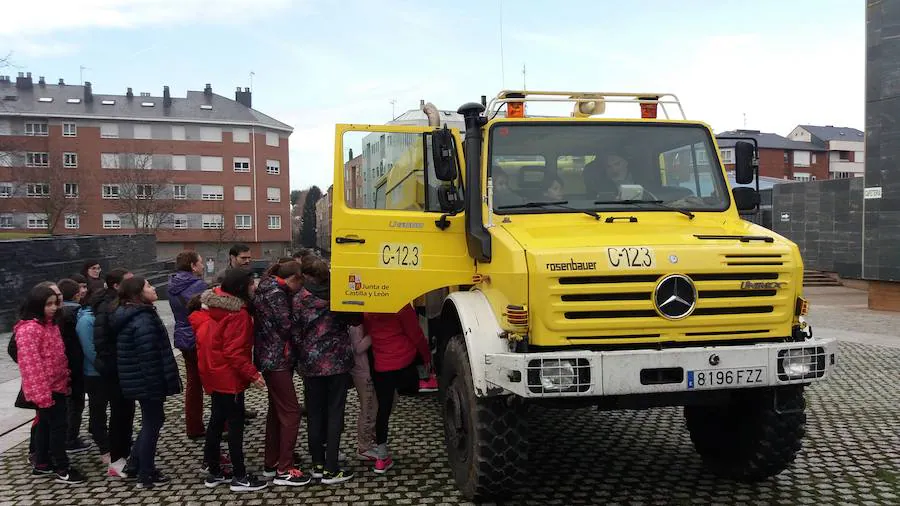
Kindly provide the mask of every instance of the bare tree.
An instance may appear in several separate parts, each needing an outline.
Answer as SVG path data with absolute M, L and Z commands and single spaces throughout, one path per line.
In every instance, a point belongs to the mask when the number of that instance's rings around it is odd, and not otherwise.
M 154 234 L 164 225 L 172 224 L 178 204 L 174 199 L 173 188 L 166 176 L 166 172 L 152 169 L 152 155 L 144 153 L 130 153 L 126 154 L 118 154 L 117 167 L 113 172 L 118 186 L 119 196 L 116 206 L 119 213 L 128 217 L 137 233 Z
M 67 154 L 56 151 L 34 151 L 24 152 L 21 145 L 16 140 L 0 140 L 0 165 L 21 168 L 10 173 L 15 181 L 11 181 L 10 196 L 16 200 L 12 207 L 21 209 L 28 213 L 46 216 L 47 228 L 50 234 L 55 234 L 62 228 L 64 217 L 69 214 L 80 215 L 83 208 L 81 193 L 82 174 L 74 168 L 75 159 L 66 159 Z

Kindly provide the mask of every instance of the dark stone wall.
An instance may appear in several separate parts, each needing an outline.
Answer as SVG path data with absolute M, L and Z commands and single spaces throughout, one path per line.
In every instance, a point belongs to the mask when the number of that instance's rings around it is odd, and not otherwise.
M 865 171 L 866 187 L 882 187 L 882 198 L 865 200 L 865 264 L 863 274 L 866 279 L 893 281 L 900 281 L 900 2 L 893 1 L 867 2 L 866 27 L 867 53 L 866 88 L 866 160 Z
M 773 189 L 772 229 L 798 244 L 806 269 L 834 272 L 845 278 L 860 278 L 862 274 L 863 178 L 852 178 L 776 185 Z
M 19 304 L 29 289 L 37 283 L 48 280 L 56 281 L 80 271 L 85 261 L 89 259 L 97 260 L 104 271 L 121 266 L 134 271 L 156 263 L 156 240 L 154 235 L 105 235 L 101 236 L 57 236 L 42 238 L 0 241 L 0 257 L 3 261 L 0 265 L 0 329 L 7 330 L 13 322 Z

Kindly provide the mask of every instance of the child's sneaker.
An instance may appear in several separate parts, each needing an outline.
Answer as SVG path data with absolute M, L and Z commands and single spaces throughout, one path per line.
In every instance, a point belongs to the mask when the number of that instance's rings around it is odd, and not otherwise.
M 154 485 L 160 486 L 168 484 L 171 482 L 171 478 L 163 474 L 159 470 L 155 470 L 150 474 L 150 479 Z
M 324 475 L 324 465 L 322 464 L 314 464 L 312 470 L 312 478 L 315 479 L 322 479 Z
M 273 481 L 273 485 L 286 486 L 303 486 L 309 484 L 311 480 L 311 478 L 298 469 L 293 468 L 283 472 L 277 473 Z
M 268 479 L 272 479 L 273 478 L 278 474 L 277 472 L 277 468 L 275 467 L 264 467 L 262 472 L 262 476 Z
M 48 466 L 36 466 L 38 465 L 32 467 L 32 472 L 30 473 L 34 476 L 44 476 L 53 475 L 54 471 Z
M 424 379 L 419 381 L 419 393 L 425 393 L 434 392 L 438 391 L 438 382 L 435 374 L 433 373 L 429 375 L 428 379 Z
M 227 453 L 222 452 L 220 455 L 219 464 L 222 469 L 230 468 L 233 465 Z M 201 473 L 209 474 L 209 463 L 203 462 L 201 469 Z
M 219 471 L 221 472 L 215 474 L 211 473 L 207 476 L 205 480 L 204 485 L 209 488 L 214 488 L 222 484 L 227 484 L 231 482 L 233 478 L 230 474 L 223 471 Z
M 268 486 L 268 482 L 262 481 L 251 475 L 248 475 L 242 478 L 233 478 L 231 482 L 230 489 L 233 492 L 247 492 L 258 491 L 264 489 Z
M 383 459 L 377 459 L 374 467 L 373 471 L 378 474 L 384 474 L 394 466 L 394 460 L 389 456 Z
M 84 483 L 87 479 L 76 469 L 71 466 L 68 470 L 64 471 L 57 472 L 55 482 L 63 484 L 79 484 Z
M 351 480 L 354 476 L 353 472 L 348 470 L 339 470 L 333 473 L 326 470 L 323 474 L 321 481 L 322 485 L 323 484 L 329 485 L 338 484 Z
M 84 452 L 89 450 L 94 445 L 90 442 L 86 441 L 79 437 L 67 444 L 66 450 L 67 454 L 75 454 Z
M 125 472 L 126 462 L 125 458 L 121 458 L 116 461 L 112 462 L 108 465 L 107 476 L 112 477 L 119 478 L 123 479 L 128 477 Z

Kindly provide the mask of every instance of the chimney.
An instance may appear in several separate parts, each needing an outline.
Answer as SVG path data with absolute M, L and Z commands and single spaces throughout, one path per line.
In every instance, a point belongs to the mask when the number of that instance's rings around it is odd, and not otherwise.
M 237 87 L 235 94 L 235 101 L 243 105 L 248 108 L 252 108 L 252 95 L 249 88 L 244 88 L 242 91 L 241 87 Z
M 420 103 L 419 110 L 423 110 L 425 106 L 426 103 L 424 99 L 420 99 Z
M 46 86 L 45 76 L 40 76 L 39 79 L 39 86 L 43 88 L 44 87 Z
M 85 104 L 93 103 L 93 97 L 91 83 L 89 82 L 84 82 L 84 98 L 83 100 Z
M 30 72 L 27 73 L 27 75 L 19 71 L 16 81 L 16 88 L 20 90 L 29 90 L 33 88 L 32 76 Z
M 211 84 L 208 83 L 205 85 L 204 94 L 205 95 L 208 97 L 212 96 L 212 89 Z
M 63 78 L 60 78 L 58 82 L 58 85 L 61 86 L 65 86 L 65 83 Z
M 131 87 L 128 87 L 127 89 L 126 96 L 128 100 L 132 100 L 134 96 L 133 91 Z
M 352 148 L 350 149 L 349 150 L 349 160 L 352 161 L 354 157 L 353 154 Z
M 163 93 L 163 106 L 167 108 L 172 106 L 172 101 L 169 86 L 164 86 Z

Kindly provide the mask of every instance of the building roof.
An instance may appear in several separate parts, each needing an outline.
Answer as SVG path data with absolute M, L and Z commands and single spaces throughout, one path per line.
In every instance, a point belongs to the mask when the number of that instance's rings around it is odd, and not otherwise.
M 0 83 L 0 116 L 25 116 L 66 117 L 178 122 L 176 121 L 257 126 L 292 132 L 292 127 L 258 111 L 236 101 L 214 93 L 208 87 L 208 93 L 203 91 L 188 91 L 185 98 L 171 96 L 171 105 L 165 108 L 163 96 L 142 96 L 135 94 L 131 99 L 124 95 L 98 94 L 92 92 L 93 102 L 85 103 L 85 91 L 91 85 L 45 84 L 34 83 L 30 89 L 18 89 L 13 81 L 3 79 Z M 153 103 L 153 106 L 143 106 L 142 103 Z
M 760 149 L 797 150 L 802 151 L 825 151 L 823 148 L 812 143 L 793 141 L 777 134 L 771 133 L 765 133 L 755 130 L 736 130 L 732 131 L 727 131 L 717 134 L 717 138 L 722 137 L 743 137 L 756 139 Z M 733 147 L 738 140 L 733 139 L 716 140 L 720 147 Z
M 797 125 L 807 131 L 814 137 L 824 142 L 833 141 L 847 141 L 864 142 L 864 133 L 857 129 L 849 127 L 835 127 L 830 125 L 826 126 L 804 125 Z
M 400 124 L 407 123 L 426 125 L 428 120 L 424 112 L 420 109 L 412 109 L 403 113 L 390 122 L 390 124 Z M 454 111 L 449 111 L 441 110 L 440 112 L 441 122 L 450 124 L 459 123 L 463 123 L 464 119 L 462 115 Z
M 797 182 L 789 179 L 782 179 L 765 176 L 758 176 L 760 190 L 768 190 L 779 184 L 792 184 Z M 731 187 L 755 187 L 756 185 L 755 181 L 749 184 L 737 184 L 733 171 L 727 171 L 727 177 Z

